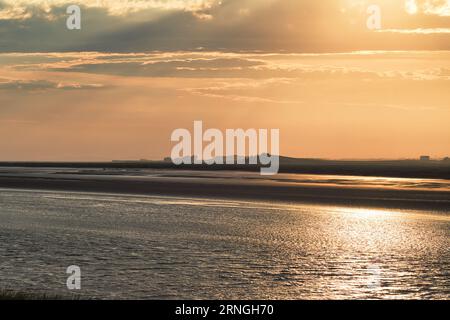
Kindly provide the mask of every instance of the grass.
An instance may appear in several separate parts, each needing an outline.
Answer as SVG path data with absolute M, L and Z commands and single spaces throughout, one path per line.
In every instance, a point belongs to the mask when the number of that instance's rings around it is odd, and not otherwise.
M 27 300 L 78 300 L 77 296 L 64 297 L 51 294 L 44 293 L 40 294 L 36 293 L 30 293 L 18 292 L 10 290 L 0 290 L 0 300 L 2 301 Z

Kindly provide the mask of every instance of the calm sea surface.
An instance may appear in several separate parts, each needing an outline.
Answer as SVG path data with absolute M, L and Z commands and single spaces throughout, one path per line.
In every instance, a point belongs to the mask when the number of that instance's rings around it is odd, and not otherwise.
M 11 289 L 16 291 L 70 295 L 66 287 L 66 268 L 71 265 L 80 266 L 82 273 L 82 289 L 77 293 L 85 298 L 156 299 L 233 299 L 414 298 L 450 299 L 450 213 L 435 211 L 406 211 L 256 202 L 57 192 L 0 190 L 0 289 Z

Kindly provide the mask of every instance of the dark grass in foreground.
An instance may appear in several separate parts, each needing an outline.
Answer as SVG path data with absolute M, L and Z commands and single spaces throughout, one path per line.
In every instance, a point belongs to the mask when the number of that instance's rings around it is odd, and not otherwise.
M 4 301 L 31 300 L 79 300 L 79 297 L 75 295 L 67 296 L 60 296 L 53 294 L 44 293 L 40 294 L 36 293 L 28 293 L 20 292 L 9 290 L 0 290 L 0 301 Z

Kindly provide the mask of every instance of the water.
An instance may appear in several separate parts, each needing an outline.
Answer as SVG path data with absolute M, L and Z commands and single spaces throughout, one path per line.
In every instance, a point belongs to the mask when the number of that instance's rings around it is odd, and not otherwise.
M 450 212 L 387 210 L 241 201 L 234 201 L 119 195 L 9 190 L 0 190 L 0 288 L 18 291 L 70 295 L 66 287 L 66 267 L 77 264 L 82 269 L 82 290 L 77 293 L 84 298 L 155 299 L 306 299 L 397 298 L 450 299 Z

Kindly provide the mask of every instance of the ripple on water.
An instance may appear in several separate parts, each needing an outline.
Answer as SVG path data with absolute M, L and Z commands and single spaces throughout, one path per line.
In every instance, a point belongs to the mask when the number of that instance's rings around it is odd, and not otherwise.
M 79 265 L 82 269 L 82 296 L 96 298 L 185 299 L 237 299 L 402 298 L 450 298 L 450 249 L 449 236 L 450 224 L 449 213 L 437 212 L 358 209 L 340 207 L 285 205 L 251 202 L 68 193 L 1 191 L 0 230 L 0 274 L 2 286 L 30 292 L 49 292 L 67 295 L 65 270 L 70 265 Z

